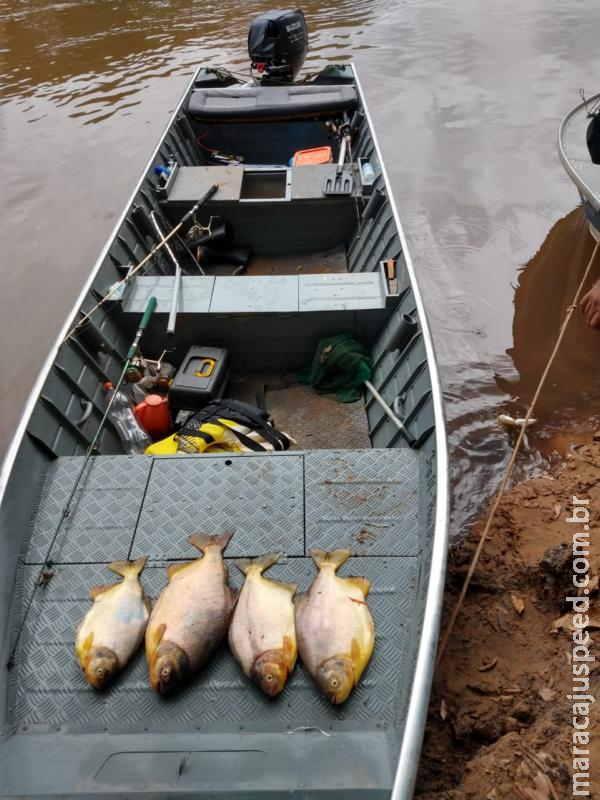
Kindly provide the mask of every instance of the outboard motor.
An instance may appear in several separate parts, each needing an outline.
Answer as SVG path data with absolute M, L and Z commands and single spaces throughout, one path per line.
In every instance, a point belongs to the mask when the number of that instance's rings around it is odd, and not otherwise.
M 303 65 L 308 50 L 308 31 L 303 11 L 298 10 L 288 10 L 270 11 L 254 19 L 250 26 L 248 37 L 248 49 L 253 68 L 261 75 L 261 82 L 292 83 Z

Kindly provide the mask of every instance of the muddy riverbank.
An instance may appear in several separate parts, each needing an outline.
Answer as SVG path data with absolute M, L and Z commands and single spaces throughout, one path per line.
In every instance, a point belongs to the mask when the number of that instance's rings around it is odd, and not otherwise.
M 565 598 L 586 591 L 573 586 L 573 532 L 582 530 L 584 525 L 567 523 L 573 511 L 573 498 L 589 500 L 589 621 L 590 653 L 597 660 L 590 663 L 589 694 L 600 697 L 600 598 L 597 590 L 600 571 L 600 434 L 596 433 L 592 442 L 573 448 L 563 463 L 548 474 L 516 484 L 502 499 L 496 520 L 449 642 L 436 672 L 416 797 L 422 800 L 504 800 L 572 797 L 573 749 L 573 668 L 573 611 Z M 451 550 L 446 595 L 445 624 L 449 617 L 483 527 L 484 519 L 473 526 L 466 540 Z M 589 749 L 591 758 L 590 797 L 600 797 L 600 723 L 596 705 L 590 704 L 589 722 L 590 744 L 576 744 L 582 750 Z

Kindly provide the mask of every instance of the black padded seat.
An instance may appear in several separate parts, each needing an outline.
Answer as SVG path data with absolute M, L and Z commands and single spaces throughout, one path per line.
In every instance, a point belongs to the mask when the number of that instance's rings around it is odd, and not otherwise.
M 289 119 L 305 117 L 326 116 L 354 110 L 357 103 L 356 89 L 352 86 L 338 85 L 289 85 L 285 86 L 250 86 L 198 89 L 191 94 L 188 106 L 189 115 L 196 120 L 215 122 L 224 121 L 235 122 L 256 121 L 266 119 Z

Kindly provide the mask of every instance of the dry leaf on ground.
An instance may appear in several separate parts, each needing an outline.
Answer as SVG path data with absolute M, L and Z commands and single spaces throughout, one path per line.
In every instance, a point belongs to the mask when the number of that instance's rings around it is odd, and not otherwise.
M 524 612 L 525 605 L 524 601 L 518 596 L 514 594 L 511 594 L 511 598 L 512 604 L 514 608 L 520 616 Z

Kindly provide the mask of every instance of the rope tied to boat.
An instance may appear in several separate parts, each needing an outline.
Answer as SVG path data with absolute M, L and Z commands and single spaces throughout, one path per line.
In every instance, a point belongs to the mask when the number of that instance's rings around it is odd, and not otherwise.
M 574 310 L 578 308 L 579 299 L 589 275 L 596 256 L 600 248 L 600 241 L 597 241 L 572 302 L 567 309 L 564 321 L 561 326 L 553 349 L 538 384 L 526 414 L 507 466 L 498 492 L 492 505 L 458 597 L 453 609 L 450 620 L 439 647 L 436 659 L 436 666 L 439 665 L 463 603 L 486 541 L 488 537 L 500 503 L 506 489 L 527 430 L 528 425 L 548 375 L 558 352 Z

